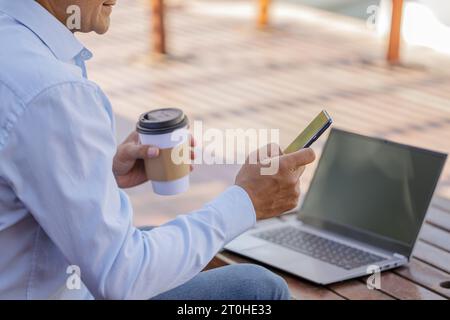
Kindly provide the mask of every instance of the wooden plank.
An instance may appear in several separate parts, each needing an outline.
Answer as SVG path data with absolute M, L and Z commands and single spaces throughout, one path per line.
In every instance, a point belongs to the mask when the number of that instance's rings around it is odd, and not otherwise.
M 403 0 L 392 0 L 392 13 L 390 34 L 389 39 L 389 43 L 387 57 L 388 62 L 392 64 L 397 64 L 400 60 L 400 53 L 401 31 L 402 16 L 403 6 Z
M 273 269 L 269 267 L 268 269 L 281 276 L 285 279 L 288 284 L 289 288 L 294 299 L 305 300 L 342 300 L 342 297 L 323 286 L 319 286 L 315 285 L 308 281 L 300 279 L 283 272 Z M 224 251 L 215 256 L 216 258 L 222 260 L 227 264 L 244 263 L 252 263 L 247 259 L 239 256 L 226 251 Z
M 428 243 L 435 246 L 440 248 L 450 253 L 450 233 L 445 231 L 430 224 L 425 223 L 419 235 L 419 238 Z
M 448 232 L 450 232 L 450 214 L 448 214 L 444 211 L 436 207 L 432 206 L 431 206 L 427 213 L 426 220 L 428 223 L 434 226 L 442 229 Z
M 325 287 L 316 285 L 309 282 L 305 280 L 300 280 L 300 279 L 282 272 L 275 272 L 285 279 L 288 285 L 292 295 L 294 299 L 299 300 L 343 300 L 344 298 Z
M 164 19 L 164 4 L 163 0 L 151 0 L 152 18 L 152 33 L 153 53 L 158 54 L 166 54 L 166 41 Z
M 372 290 L 368 289 L 365 283 L 358 280 L 347 280 L 347 281 L 334 284 L 327 286 L 332 290 L 340 295 L 345 297 L 351 300 L 393 300 L 394 298 L 390 296 L 379 290 Z
M 202 270 L 205 271 L 221 267 L 228 265 L 228 263 L 224 261 L 224 260 L 220 258 L 220 255 L 216 256 L 207 264 L 207 266 Z
M 416 258 L 448 273 L 450 273 L 450 253 L 431 245 L 419 240 L 416 245 L 413 254 Z
M 441 300 L 445 299 L 445 298 L 426 288 L 400 276 L 390 271 L 381 273 L 381 291 L 390 295 L 398 299 L 405 300 Z
M 432 202 L 432 206 L 436 207 L 448 213 L 450 213 L 450 200 L 442 197 L 434 197 Z
M 450 299 L 450 289 L 444 288 L 440 285 L 445 282 L 450 281 L 450 274 L 437 269 L 433 267 L 428 264 L 414 258 L 413 258 L 408 265 L 399 268 L 394 270 L 393 272 L 401 276 L 442 295 Z

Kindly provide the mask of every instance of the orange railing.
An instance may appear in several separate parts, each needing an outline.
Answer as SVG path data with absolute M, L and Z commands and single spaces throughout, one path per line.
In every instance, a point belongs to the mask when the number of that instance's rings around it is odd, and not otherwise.
M 152 49 L 153 53 L 159 55 L 166 54 L 166 37 L 164 21 L 164 0 L 150 0 L 151 2 L 152 20 L 151 18 L 152 24 Z
M 258 26 L 260 27 L 264 27 L 267 26 L 269 18 L 269 8 L 271 0 L 259 0 Z
M 391 25 L 388 48 L 387 57 L 388 62 L 392 64 L 398 64 L 400 61 L 400 54 L 401 32 L 401 26 L 403 7 L 403 0 L 392 0 L 392 12 Z

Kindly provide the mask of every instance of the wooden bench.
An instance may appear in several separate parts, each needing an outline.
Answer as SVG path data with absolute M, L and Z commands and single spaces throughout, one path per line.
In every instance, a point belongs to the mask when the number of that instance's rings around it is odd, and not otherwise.
M 382 273 L 381 282 L 381 290 L 369 290 L 366 285 L 365 277 L 325 286 L 321 286 L 277 270 L 271 269 L 287 281 L 294 299 L 362 299 L 366 300 L 377 299 L 450 299 L 450 200 L 435 197 L 431 205 L 414 251 L 413 257 L 408 265 Z M 221 251 L 207 268 L 213 268 L 236 263 L 255 263 L 255 262 L 227 251 Z M 292 214 L 279 219 L 293 219 Z

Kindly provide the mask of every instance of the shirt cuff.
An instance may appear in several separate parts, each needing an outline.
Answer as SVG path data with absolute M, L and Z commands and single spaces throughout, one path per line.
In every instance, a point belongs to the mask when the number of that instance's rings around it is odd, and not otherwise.
M 225 233 L 225 242 L 227 243 L 254 226 L 256 223 L 256 213 L 251 200 L 246 191 L 240 187 L 235 185 L 230 187 L 209 204 L 219 213 L 221 214 Z

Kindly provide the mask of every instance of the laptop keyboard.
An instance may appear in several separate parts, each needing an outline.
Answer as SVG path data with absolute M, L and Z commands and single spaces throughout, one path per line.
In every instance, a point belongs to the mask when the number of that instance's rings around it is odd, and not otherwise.
M 290 226 L 260 232 L 253 235 L 259 238 L 285 247 L 294 250 L 344 269 L 349 270 L 374 263 L 386 259 L 368 252 L 345 245 L 298 229 Z

